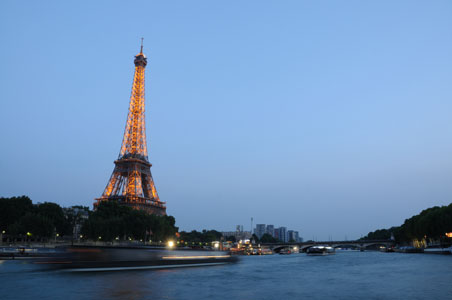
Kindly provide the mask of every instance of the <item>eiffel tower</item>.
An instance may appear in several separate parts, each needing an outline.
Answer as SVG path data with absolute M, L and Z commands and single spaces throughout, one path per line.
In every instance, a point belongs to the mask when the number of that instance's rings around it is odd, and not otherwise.
M 95 199 L 94 208 L 98 206 L 101 201 L 116 201 L 122 205 L 128 206 L 139 210 L 143 210 L 151 214 L 162 215 L 166 215 L 166 203 L 161 201 L 158 196 L 151 173 L 150 168 L 152 165 L 148 160 L 145 126 L 145 68 L 147 64 L 147 59 L 143 52 L 143 38 L 142 40 L 140 53 L 136 55 L 134 60 L 135 70 L 128 114 L 124 135 L 118 159 L 114 161 L 115 167 L 108 183 L 101 197 Z

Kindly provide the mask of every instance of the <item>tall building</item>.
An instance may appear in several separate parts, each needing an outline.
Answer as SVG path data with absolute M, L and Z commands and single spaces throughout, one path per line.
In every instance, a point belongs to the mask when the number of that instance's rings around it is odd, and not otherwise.
M 287 232 L 287 228 L 285 227 L 280 227 L 279 230 L 279 240 L 283 242 L 287 242 L 288 241 Z
M 274 236 L 274 225 L 267 225 L 266 228 L 266 233 L 272 236 L 273 238 Z
M 115 167 L 106 187 L 101 197 L 96 199 L 94 205 L 95 209 L 102 201 L 114 201 L 126 206 L 145 211 L 152 214 L 162 215 L 166 215 L 166 207 L 165 202 L 160 201 L 153 180 L 150 169 L 152 165 L 148 159 L 145 124 L 145 68 L 147 64 L 147 59 L 143 52 L 143 46 L 142 44 L 140 53 L 136 55 L 134 60 L 135 70 L 127 120 L 123 140 L 118 158 L 115 162 Z
M 288 241 L 299 242 L 299 235 L 298 231 L 290 230 L 287 231 Z
M 260 239 L 266 232 L 266 225 L 264 224 L 256 224 L 256 227 L 255 232 L 256 236 Z

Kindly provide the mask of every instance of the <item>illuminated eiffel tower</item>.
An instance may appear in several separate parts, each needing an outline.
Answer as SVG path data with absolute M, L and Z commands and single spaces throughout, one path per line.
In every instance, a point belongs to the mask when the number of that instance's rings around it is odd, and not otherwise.
M 94 205 L 95 209 L 99 203 L 103 201 L 116 201 L 121 204 L 156 215 L 166 215 L 166 209 L 165 202 L 160 201 L 154 183 L 150 170 L 151 164 L 148 160 L 148 156 L 146 143 L 145 122 L 145 68 L 147 64 L 147 59 L 143 52 L 143 42 L 140 53 L 134 57 L 135 71 L 127 121 L 122 144 L 118 158 L 115 162 L 115 167 L 108 183 L 101 197 L 96 199 Z

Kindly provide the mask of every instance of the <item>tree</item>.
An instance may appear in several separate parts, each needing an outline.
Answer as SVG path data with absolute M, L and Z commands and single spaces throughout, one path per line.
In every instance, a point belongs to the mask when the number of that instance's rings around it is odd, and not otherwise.
M 26 236 L 30 236 L 34 238 L 48 238 L 53 236 L 54 232 L 54 225 L 50 219 L 45 216 L 30 212 L 23 216 L 16 222 L 10 227 L 11 234 L 16 236 L 19 235 Z
M 96 210 L 90 214 L 88 220 L 82 225 L 82 234 L 88 238 L 95 240 L 100 239 L 104 241 L 110 241 L 117 238 L 124 239 L 146 240 L 150 237 L 153 240 L 162 241 L 173 237 L 178 229 L 175 225 L 175 219 L 171 216 L 164 216 L 150 215 L 143 211 L 135 210 L 129 207 L 121 205 L 113 201 L 105 201 L 100 203 Z
M 33 206 L 32 202 L 30 198 L 26 196 L 19 196 L 21 197 L 0 198 L 0 230 L 3 231 L 3 230 L 8 231 L 8 227 L 16 222 L 23 216 L 28 213 L 33 211 Z
M 36 205 L 36 213 L 48 219 L 53 225 L 55 227 L 56 233 L 59 233 L 60 235 L 71 234 L 71 228 L 70 223 L 65 216 L 62 208 L 58 204 L 49 202 L 44 202 L 46 203 Z
M 263 235 L 260 240 L 261 243 L 277 243 L 278 241 L 278 240 L 269 234 L 267 233 L 263 234 Z
M 388 229 L 382 229 L 371 232 L 365 237 L 362 239 L 390 239 L 392 234 L 393 234 L 397 242 L 409 242 L 413 240 L 421 240 L 425 238 L 444 240 L 446 240 L 445 233 L 452 232 L 452 203 L 447 206 L 438 207 L 438 206 L 426 209 L 421 212 L 417 215 L 405 220 L 403 224 L 399 227 L 392 227 Z
M 205 243 L 210 243 L 216 241 L 220 241 L 222 237 L 221 233 L 215 230 L 205 230 L 205 229 L 201 232 L 199 232 L 195 230 L 188 232 L 182 231 L 180 234 L 180 240 L 188 243 L 192 245 L 194 244 Z
M 255 243 L 258 243 L 260 240 L 256 234 L 253 234 L 250 240 Z

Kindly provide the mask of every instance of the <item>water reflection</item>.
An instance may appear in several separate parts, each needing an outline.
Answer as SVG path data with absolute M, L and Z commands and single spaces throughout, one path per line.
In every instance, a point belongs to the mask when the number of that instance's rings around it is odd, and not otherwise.
M 162 283 L 168 275 L 178 271 L 170 270 L 162 270 L 148 271 L 144 270 L 140 271 L 101 272 L 94 274 L 88 274 L 96 278 L 95 279 L 98 287 L 98 294 L 97 298 L 104 299 L 170 299 L 167 289 L 171 287 L 168 282 Z M 79 276 L 88 275 L 86 274 L 79 274 Z

